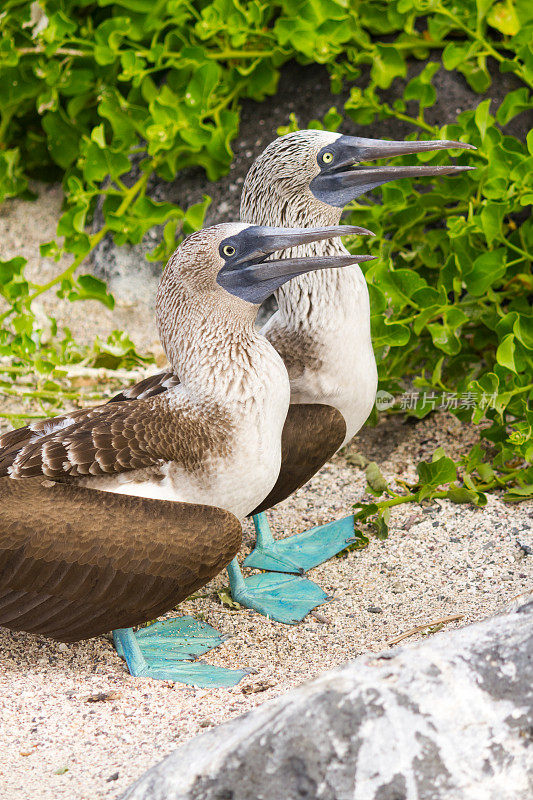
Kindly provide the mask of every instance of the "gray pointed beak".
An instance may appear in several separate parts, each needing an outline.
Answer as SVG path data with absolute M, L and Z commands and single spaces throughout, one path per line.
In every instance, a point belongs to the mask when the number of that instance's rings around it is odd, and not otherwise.
M 356 197 L 386 183 L 404 178 L 417 178 L 434 176 L 453 175 L 475 169 L 474 167 L 449 165 L 450 166 L 406 166 L 360 167 L 356 166 L 336 174 L 331 196 L 333 202 L 326 200 L 330 205 L 343 207 Z
M 240 234 L 247 243 L 246 253 L 236 263 L 240 263 L 254 259 L 265 258 L 275 252 L 320 241 L 351 235 L 365 235 L 374 236 L 373 232 L 365 228 L 347 225 L 338 225 L 318 228 L 290 228 L 263 226 L 251 226 Z
M 346 225 L 320 228 L 289 229 L 264 226 L 251 226 L 221 243 L 220 252 L 226 263 L 219 272 L 217 279 L 218 284 L 231 293 L 252 304 L 260 304 L 285 283 L 295 277 L 312 271 L 349 266 L 375 258 L 369 255 L 352 255 L 348 253 L 340 255 L 314 255 L 266 260 L 273 253 L 316 242 L 349 235 L 373 235 L 368 229 Z M 235 254 L 230 257 L 223 256 L 224 248 L 228 244 L 235 249 Z
M 355 161 L 366 161 L 397 156 L 449 149 L 469 149 L 476 150 L 476 146 L 458 141 L 450 140 L 406 141 L 393 141 L 343 136 L 337 141 L 341 146 L 345 146 L 350 149 L 351 164 Z
M 329 205 L 342 208 L 357 197 L 385 183 L 405 177 L 417 178 L 421 177 L 458 174 L 475 168 L 466 166 L 410 166 L 392 167 L 388 166 L 370 167 L 360 167 L 359 162 L 402 155 L 406 155 L 445 149 L 476 149 L 473 145 L 451 140 L 419 141 L 392 141 L 368 139 L 357 137 L 341 136 L 329 146 L 322 149 L 332 152 L 334 157 L 330 167 L 322 165 L 320 173 L 310 182 L 310 189 L 316 198 Z

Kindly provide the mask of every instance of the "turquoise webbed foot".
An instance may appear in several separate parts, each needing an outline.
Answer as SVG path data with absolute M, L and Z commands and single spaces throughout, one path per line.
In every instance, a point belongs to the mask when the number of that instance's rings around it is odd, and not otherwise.
M 181 616 L 176 618 L 159 621 L 134 632 L 131 628 L 113 630 L 113 639 L 118 655 L 125 659 L 131 675 L 135 677 L 147 677 L 164 680 L 171 680 L 203 688 L 210 687 L 228 687 L 236 684 L 249 672 L 244 670 L 232 670 L 192 660 L 219 645 L 228 637 L 218 633 L 213 627 L 190 616 Z
M 275 572 L 265 572 L 253 575 L 244 579 L 236 559 L 227 567 L 232 597 L 243 606 L 254 610 L 276 621 L 288 624 L 295 624 L 300 621 L 314 608 L 331 599 L 318 585 L 304 577 Z
M 257 533 L 257 543 L 255 549 L 244 559 L 243 566 L 272 571 L 300 574 L 328 560 L 346 548 L 355 541 L 354 534 L 354 519 L 352 515 L 325 525 L 317 526 L 299 534 L 280 540 L 273 540 L 266 517 L 263 513 L 253 517 Z

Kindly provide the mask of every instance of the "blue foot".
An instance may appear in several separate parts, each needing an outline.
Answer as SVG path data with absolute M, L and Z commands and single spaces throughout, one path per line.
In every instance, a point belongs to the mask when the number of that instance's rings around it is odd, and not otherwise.
M 301 573 L 328 560 L 354 542 L 354 517 L 350 516 L 330 523 L 312 528 L 302 533 L 280 540 L 273 539 L 264 514 L 254 516 L 254 521 L 258 535 L 256 548 L 244 559 L 243 566 L 278 572 Z
M 316 584 L 303 577 L 269 572 L 253 575 L 245 580 L 235 559 L 228 567 L 232 597 L 243 606 L 250 608 L 276 621 L 288 624 L 295 624 L 300 621 L 313 609 L 331 598 Z
M 228 687 L 237 684 L 248 672 L 244 670 L 232 670 L 192 660 L 219 645 L 228 637 L 218 633 L 214 628 L 189 616 L 182 616 L 173 619 L 163 620 L 133 632 L 131 628 L 118 629 L 113 631 L 114 642 L 118 655 L 125 659 L 131 675 L 135 677 L 147 677 L 164 680 L 171 680 L 203 688 L 210 687 Z

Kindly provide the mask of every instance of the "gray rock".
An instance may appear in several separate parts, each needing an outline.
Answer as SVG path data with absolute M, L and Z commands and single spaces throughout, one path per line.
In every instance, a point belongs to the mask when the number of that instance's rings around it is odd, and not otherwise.
M 533 602 L 508 613 L 375 656 L 365 655 L 249 713 L 193 739 L 149 771 L 123 795 L 123 800 L 350 800 L 529 800 L 533 795 Z

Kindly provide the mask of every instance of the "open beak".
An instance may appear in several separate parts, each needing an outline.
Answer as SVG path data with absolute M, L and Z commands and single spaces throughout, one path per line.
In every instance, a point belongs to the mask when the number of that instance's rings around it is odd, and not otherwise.
M 373 235 L 371 231 L 361 227 L 344 225 L 319 228 L 308 228 L 296 229 L 261 226 L 250 226 L 228 240 L 235 248 L 235 256 L 227 258 L 217 277 L 218 284 L 231 293 L 252 304 L 260 304 L 285 283 L 295 277 L 312 271 L 350 266 L 365 261 L 372 260 L 374 256 L 345 254 L 328 256 L 307 256 L 266 260 L 273 253 L 311 243 L 349 235 Z
M 385 183 L 405 177 L 422 177 L 455 174 L 473 169 L 468 166 L 442 166 L 360 167 L 358 162 L 397 156 L 447 149 L 476 149 L 473 145 L 451 140 L 419 141 L 398 141 L 378 140 L 346 136 L 340 136 L 328 149 L 335 153 L 331 168 L 322 167 L 321 172 L 310 182 L 310 188 L 315 197 L 331 206 L 343 207 L 360 195 Z

